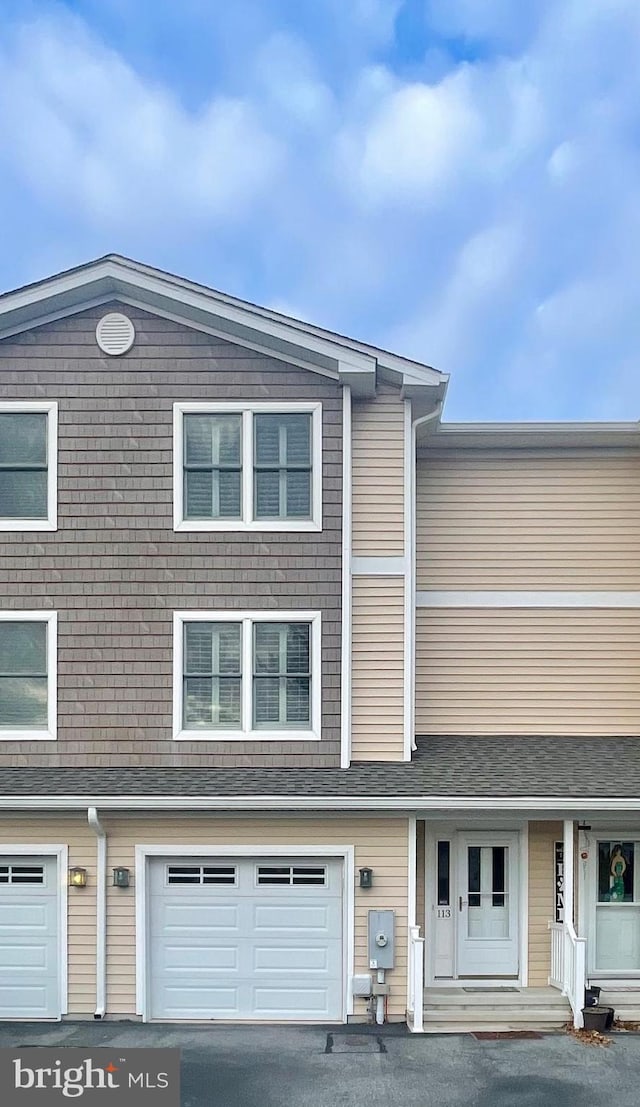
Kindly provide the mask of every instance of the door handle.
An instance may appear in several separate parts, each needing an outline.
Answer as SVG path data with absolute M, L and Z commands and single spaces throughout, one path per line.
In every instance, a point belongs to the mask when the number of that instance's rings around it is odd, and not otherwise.
M 459 911 L 462 912 L 463 906 L 464 905 L 466 905 L 466 900 L 463 900 L 463 896 L 459 896 Z

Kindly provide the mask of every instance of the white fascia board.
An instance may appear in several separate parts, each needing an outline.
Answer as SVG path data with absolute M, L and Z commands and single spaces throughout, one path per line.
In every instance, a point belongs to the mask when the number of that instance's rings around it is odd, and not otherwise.
M 548 812 L 609 813 L 640 811 L 640 795 L 623 799 L 577 797 L 504 797 L 500 796 L 484 797 L 471 796 L 455 797 L 440 796 L 368 797 L 346 797 L 250 796 L 227 796 L 217 795 L 206 797 L 159 796 L 44 796 L 0 796 L 0 810 L 75 810 L 96 807 L 102 810 L 147 811 L 191 810 L 196 811 L 317 811 L 322 810 L 399 812 L 404 814 L 423 813 L 491 812 L 495 814 L 519 811 Z
M 618 448 L 640 446 L 640 423 L 626 421 L 604 422 L 572 422 L 456 423 L 441 423 L 425 437 L 421 444 L 430 449 L 499 448 L 601 448 L 608 447 Z

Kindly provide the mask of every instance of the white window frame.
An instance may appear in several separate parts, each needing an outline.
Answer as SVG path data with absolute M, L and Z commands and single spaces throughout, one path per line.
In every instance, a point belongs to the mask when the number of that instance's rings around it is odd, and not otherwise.
M 174 472 L 174 531 L 194 532 L 223 531 L 298 532 L 317 532 L 322 530 L 322 404 L 318 402 L 294 401 L 286 402 L 271 401 L 267 402 L 174 402 L 173 466 Z M 235 519 L 188 520 L 184 518 L 184 414 L 228 414 L 239 413 L 242 417 L 242 451 L 241 455 L 242 489 L 242 518 Z M 257 414 L 310 414 L 312 424 L 311 443 L 311 519 L 253 519 L 254 471 L 253 444 L 253 416 Z
M 321 653 L 321 613 L 317 611 L 199 611 L 174 612 L 173 627 L 174 686 L 173 693 L 173 736 L 175 740 L 192 741 L 312 741 L 321 739 L 321 690 L 322 676 Z M 242 623 L 241 647 L 242 651 L 242 727 L 236 730 L 188 730 L 183 727 L 183 653 L 184 623 L 193 621 L 215 622 L 228 621 Z M 311 628 L 311 727 L 304 730 L 286 729 L 253 729 L 253 626 L 256 622 L 309 623 Z
M 47 414 L 47 517 L 39 519 L 14 519 L 0 516 L 0 531 L 57 531 L 57 446 L 58 424 L 58 404 L 54 401 L 0 401 L 0 413 L 27 414 L 40 412 Z
M 56 740 L 57 732 L 57 613 L 49 611 L 17 610 L 3 609 L 0 613 L 0 620 L 18 622 L 47 622 L 47 716 L 48 720 L 47 729 L 5 728 L 0 725 L 0 741 L 29 741 Z

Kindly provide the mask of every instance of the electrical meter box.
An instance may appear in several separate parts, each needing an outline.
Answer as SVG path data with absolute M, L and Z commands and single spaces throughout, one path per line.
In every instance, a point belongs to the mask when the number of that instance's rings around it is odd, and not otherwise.
M 394 912 L 390 910 L 370 910 L 368 914 L 368 937 L 369 965 L 370 969 L 391 969 L 394 965 L 395 948 L 394 933 Z

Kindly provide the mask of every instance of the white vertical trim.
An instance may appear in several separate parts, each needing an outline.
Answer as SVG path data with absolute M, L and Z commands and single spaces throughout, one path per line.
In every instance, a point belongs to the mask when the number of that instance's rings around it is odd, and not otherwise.
M 343 403 L 342 440 L 343 463 L 342 470 L 342 587 L 341 666 L 341 768 L 349 768 L 351 761 L 352 703 L 352 574 L 351 570 L 352 546 L 352 421 L 351 388 L 347 384 L 342 389 Z
M 306 845 L 299 843 L 292 847 L 285 845 L 213 845 L 209 843 L 205 845 L 135 845 L 136 989 L 136 1013 L 146 1022 L 150 1020 L 149 1001 L 149 970 L 147 932 L 148 920 L 148 862 L 155 857 L 259 857 L 263 856 L 286 857 L 317 857 L 338 858 L 343 861 L 343 1020 L 353 1013 L 352 980 L 355 962 L 355 849 L 353 845 Z
M 407 905 L 407 998 L 410 994 L 412 984 L 411 975 L 411 927 L 416 925 L 417 879 L 417 816 L 408 816 L 408 870 Z
M 529 948 L 528 888 L 529 876 L 529 825 L 526 821 L 520 830 L 519 851 L 520 889 L 519 917 L 520 933 L 520 982 L 522 987 L 528 986 Z
M 574 924 L 574 821 L 566 818 L 563 822 L 563 862 L 564 922 Z
M 106 960 L 107 914 L 106 892 L 107 870 L 107 844 L 105 831 L 99 819 L 96 807 L 90 807 L 87 812 L 89 825 L 95 833 L 97 838 L 96 849 L 96 999 L 95 1018 L 103 1018 L 106 1012 L 106 989 L 107 985 Z
M 404 550 L 405 565 L 404 586 L 404 686 L 403 725 L 404 735 L 403 761 L 410 761 L 415 744 L 415 689 L 414 669 L 415 637 L 415 503 L 415 430 L 412 424 L 412 401 L 405 399 L 404 404 Z
M 173 526 L 175 532 L 180 526 L 184 516 L 183 494 L 184 490 L 183 463 L 183 410 L 180 404 L 174 402 L 173 409 L 173 437 L 172 441 L 173 459 Z

